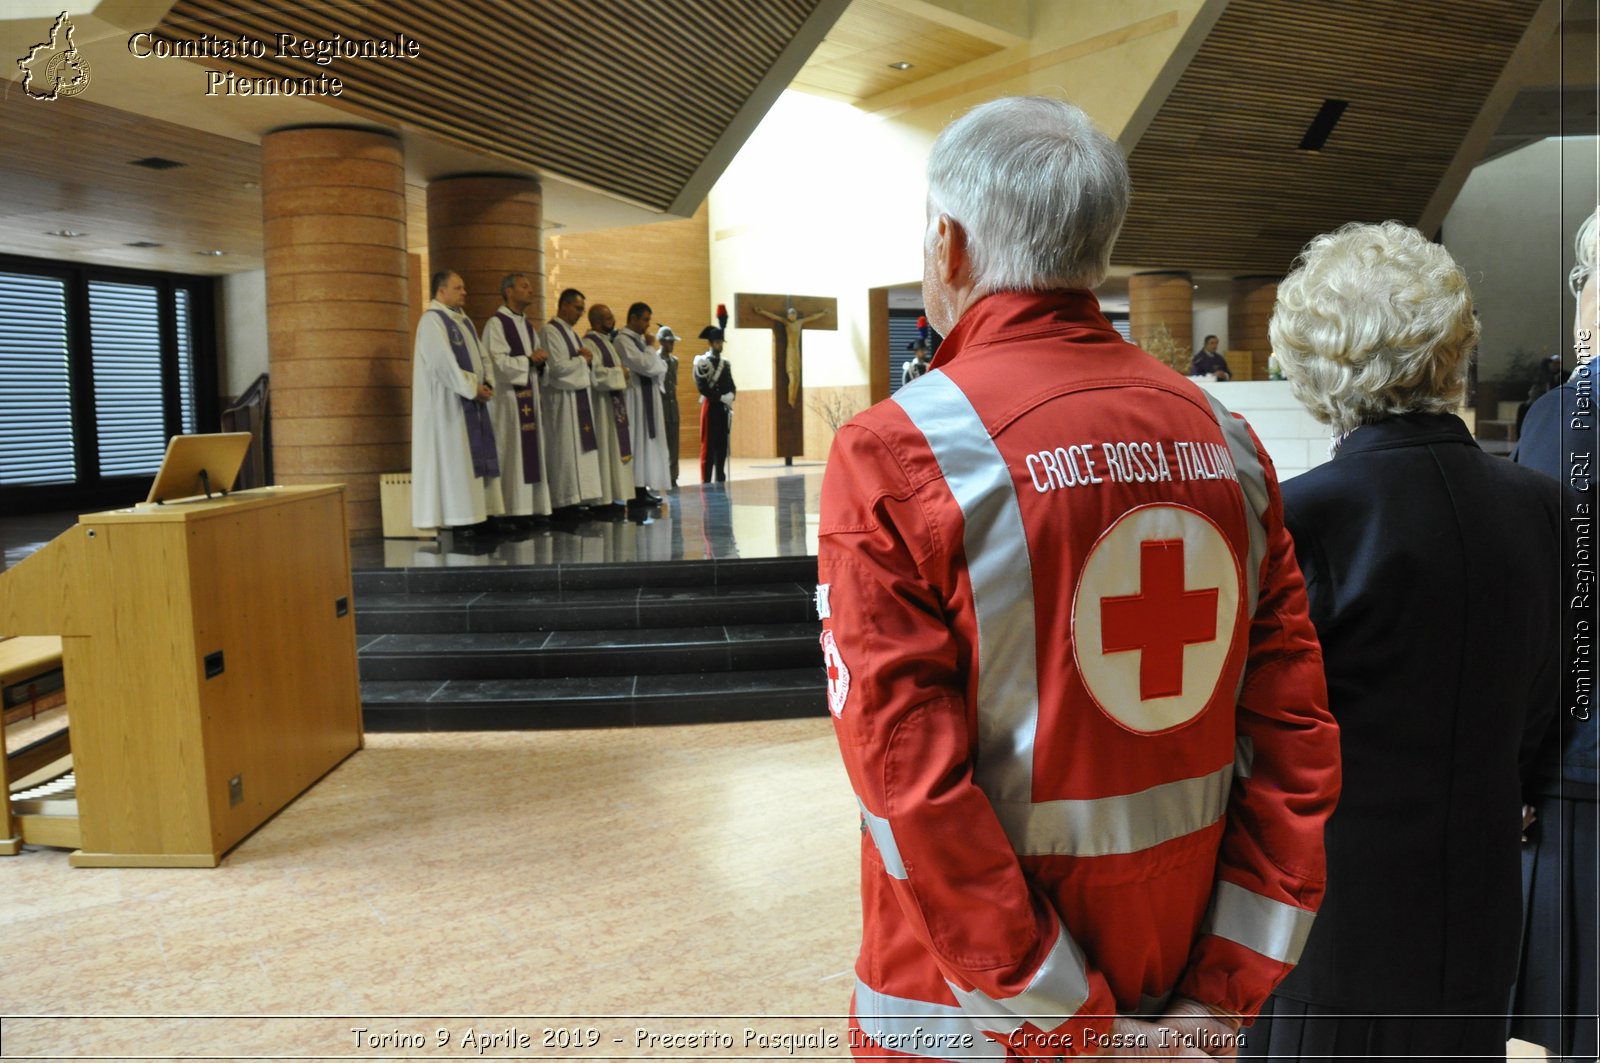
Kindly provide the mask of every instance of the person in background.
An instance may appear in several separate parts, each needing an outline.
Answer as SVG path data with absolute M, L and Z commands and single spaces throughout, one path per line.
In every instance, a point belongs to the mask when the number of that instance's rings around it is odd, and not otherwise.
M 725 482 L 731 430 L 731 422 L 737 389 L 734 382 L 731 366 L 723 355 L 724 339 L 723 329 L 708 325 L 698 337 L 711 343 L 710 350 L 694 357 L 693 366 L 696 388 L 700 394 L 701 472 L 702 483 Z
M 551 507 L 544 467 L 545 445 L 540 381 L 549 354 L 537 344 L 537 334 L 524 315 L 535 294 L 527 275 L 514 272 L 501 280 L 502 305 L 484 324 L 481 339 L 482 349 L 494 371 L 496 388 L 489 405 L 501 468 L 501 486 L 506 517 L 529 519 L 550 514 Z
M 1213 375 L 1217 381 L 1231 381 L 1231 374 L 1226 359 L 1218 350 L 1218 336 L 1208 334 L 1204 339 L 1202 348 L 1195 353 L 1192 359 L 1189 376 Z
M 546 464 L 553 515 L 569 520 L 581 517 L 580 503 L 601 494 L 599 452 L 591 394 L 592 374 L 588 363 L 593 354 L 582 344 L 575 327 L 585 314 L 585 295 L 570 287 L 559 294 L 556 315 L 545 325 L 540 346 L 550 353 L 543 390 L 546 441 L 548 448 Z
M 1550 479 L 1483 452 L 1457 415 L 1479 331 L 1466 276 L 1443 247 L 1395 221 L 1377 225 L 1350 225 L 1312 240 L 1279 288 L 1269 334 L 1296 399 L 1336 434 L 1334 459 L 1283 484 L 1284 507 L 1323 651 L 1330 707 L 1340 727 L 1345 782 L 1337 809 L 1327 824 L 1327 894 L 1298 965 L 1264 1008 L 1243 1054 L 1272 1060 L 1421 1057 L 1440 1059 L 1504 1058 L 1508 996 L 1516 973 L 1520 931 L 1519 832 L 1531 758 L 1550 723 L 1558 690 L 1560 494 Z
M 660 358 L 648 349 L 646 335 L 653 313 L 647 303 L 635 302 L 628 308 L 625 326 L 616 333 L 614 341 L 619 358 L 629 373 L 626 397 L 633 447 L 632 472 L 634 491 L 630 498 L 636 504 L 647 508 L 661 505 L 662 497 L 656 488 L 666 489 L 670 479 L 665 421 L 662 410 L 661 382 L 667 368 Z
M 1531 808 L 1523 854 L 1525 918 L 1521 965 L 1512 1011 L 1511 1036 L 1543 1046 L 1554 1058 L 1591 1061 L 1596 1057 L 1600 1004 L 1600 931 L 1596 890 L 1600 888 L 1600 816 L 1600 730 L 1594 702 L 1595 632 L 1600 629 L 1600 600 L 1594 591 L 1593 536 L 1600 437 L 1597 428 L 1594 347 L 1600 328 L 1600 284 L 1595 280 L 1600 214 L 1598 210 L 1581 225 L 1576 238 L 1576 264 L 1569 277 L 1569 289 L 1578 302 L 1573 335 L 1577 366 L 1570 379 L 1539 397 L 1529 409 L 1513 460 L 1565 484 L 1565 555 L 1560 569 L 1568 578 L 1560 635 L 1562 688 L 1556 723 L 1538 757 L 1539 787 Z
M 902 387 L 926 373 L 929 366 L 929 352 L 926 340 L 919 338 L 907 346 L 914 352 L 914 357 L 905 363 L 902 370 Z
M 593 304 L 588 311 L 589 331 L 584 335 L 583 346 L 589 357 L 593 383 L 591 395 L 596 413 L 596 437 L 599 444 L 600 492 L 587 500 L 592 511 L 611 516 L 621 516 L 635 493 L 632 470 L 634 426 L 630 422 L 627 403 L 628 375 L 612 337 L 615 327 L 615 315 L 606 304 Z
M 482 354 L 476 333 L 463 310 L 467 294 L 463 278 L 452 270 L 441 270 L 431 276 L 432 300 L 419 321 L 414 346 L 412 441 L 412 523 L 419 529 L 452 529 L 469 535 L 490 516 L 502 513 L 499 464 L 488 405 L 494 393 L 488 365 Z
M 678 336 L 668 325 L 661 325 L 654 336 L 659 344 L 659 356 L 666 366 L 662 381 L 662 401 L 669 455 L 669 471 L 671 487 L 678 487 L 679 475 L 681 411 L 677 389 L 679 359 L 673 354 Z

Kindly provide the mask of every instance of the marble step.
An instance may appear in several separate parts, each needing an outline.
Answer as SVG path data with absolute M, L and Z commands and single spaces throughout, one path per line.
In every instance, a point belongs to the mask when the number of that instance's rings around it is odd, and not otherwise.
M 353 572 L 354 590 L 358 598 L 375 594 L 403 594 L 487 592 L 546 592 L 648 587 L 665 588 L 721 587 L 786 582 L 815 585 L 817 560 L 812 556 L 789 557 L 663 562 L 591 563 L 561 563 L 533 566 L 491 565 L 427 567 L 363 570 Z
M 355 594 L 355 615 L 357 636 L 381 634 L 452 634 L 631 628 L 635 629 L 802 622 L 815 619 L 813 585 L 790 582 L 681 587 L 621 587 L 574 590 L 508 591 L 504 590 Z
M 821 666 L 732 672 L 692 672 L 655 675 L 610 675 L 544 679 L 364 680 L 361 685 L 365 727 L 370 731 L 444 731 L 511 730 L 687 724 L 816 716 L 819 727 L 827 727 L 826 677 Z
M 357 641 L 362 680 L 540 679 L 615 675 L 622 671 L 643 677 L 672 673 L 815 667 L 820 661 L 818 621 L 667 628 L 497 632 L 461 634 L 389 634 L 362 636 Z

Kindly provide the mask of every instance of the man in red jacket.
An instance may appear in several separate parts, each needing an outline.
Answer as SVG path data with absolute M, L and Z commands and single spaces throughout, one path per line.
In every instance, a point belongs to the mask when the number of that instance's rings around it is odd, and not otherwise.
M 862 815 L 864 931 L 849 1036 L 855 1054 L 945 1059 L 1234 1054 L 1238 1032 L 1295 962 L 1323 889 L 1322 828 L 1339 792 L 1337 730 L 1327 710 L 1321 659 L 1270 462 L 1249 429 L 1193 384 L 1119 338 L 1089 290 L 1103 278 L 1129 195 L 1119 151 L 1077 108 L 1053 99 L 1016 97 L 978 107 L 943 132 L 930 157 L 924 293 L 930 323 L 946 337 L 928 373 L 848 424 L 836 437 L 823 489 L 817 598 L 831 712 Z

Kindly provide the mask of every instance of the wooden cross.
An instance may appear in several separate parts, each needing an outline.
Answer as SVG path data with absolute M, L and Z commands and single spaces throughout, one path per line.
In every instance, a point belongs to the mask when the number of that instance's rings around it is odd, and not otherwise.
M 773 335 L 774 431 L 775 453 L 792 463 L 792 458 L 804 454 L 804 414 L 800 401 L 802 397 L 802 339 L 804 330 L 837 330 L 837 300 L 831 297 L 796 296 L 762 293 L 735 293 L 733 324 L 735 328 L 769 328 Z

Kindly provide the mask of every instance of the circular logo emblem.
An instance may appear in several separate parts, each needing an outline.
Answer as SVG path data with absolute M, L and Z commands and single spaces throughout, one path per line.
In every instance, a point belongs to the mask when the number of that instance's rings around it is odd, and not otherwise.
M 1085 563 L 1074 598 L 1072 626 L 1074 656 L 1087 689 L 1100 709 L 1119 725 L 1136 733 L 1153 734 L 1178 728 L 1197 718 L 1215 694 L 1234 636 L 1243 583 L 1239 563 L 1222 532 L 1208 516 L 1187 507 L 1159 504 L 1138 507 L 1122 515 L 1096 542 Z
M 87 88 L 89 81 L 89 64 L 75 48 L 74 50 L 59 53 L 52 57 L 47 65 L 44 82 L 52 86 L 53 97 L 68 97 L 77 95 Z
M 836 718 L 842 716 L 850 686 L 850 675 L 840 653 L 831 629 L 824 629 L 821 636 L 821 643 L 828 682 L 828 694 L 830 711 Z

